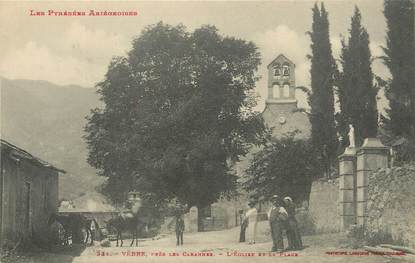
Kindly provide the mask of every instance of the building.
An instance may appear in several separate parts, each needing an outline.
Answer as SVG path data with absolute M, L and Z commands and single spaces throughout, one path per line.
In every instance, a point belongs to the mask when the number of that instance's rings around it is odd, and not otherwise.
M 268 72 L 268 78 L 267 82 L 268 88 L 266 103 L 262 115 L 266 124 L 272 129 L 272 138 L 279 138 L 285 134 L 292 132 L 297 131 L 296 138 L 301 139 L 309 138 L 311 134 L 311 125 L 307 115 L 298 108 L 296 94 L 295 64 L 281 53 L 267 66 Z M 215 230 L 233 227 L 240 224 L 242 216 L 247 208 L 249 198 L 247 194 L 238 197 L 238 199 L 230 201 L 225 200 L 221 200 L 202 210 L 203 216 L 201 222 L 199 219 L 199 230 L 204 231 Z M 249 167 L 253 154 L 261 149 L 257 147 L 253 147 L 248 155 L 239 162 L 234 168 L 239 176 Z M 265 212 L 269 203 L 259 203 L 260 219 L 266 219 Z
M 311 125 L 308 118 L 305 113 L 300 111 L 297 105 L 297 101 L 295 93 L 296 89 L 295 76 L 295 64 L 282 54 L 280 54 L 267 66 L 268 72 L 268 95 L 266 101 L 265 108 L 262 115 L 267 125 L 273 129 L 272 135 L 275 139 L 285 134 L 296 130 L 299 132 L 296 138 L 309 138 L 311 133 Z
M 39 159 L 22 149 L 4 140 L 1 140 L 1 154 L 0 201 L 1 205 L 0 210 L 0 247 L 11 246 L 20 242 L 30 242 L 31 240 L 42 241 L 45 237 L 45 233 L 48 233 L 48 220 L 50 216 L 58 211 L 58 179 L 59 173 L 65 173 L 65 171 L 59 169 Z

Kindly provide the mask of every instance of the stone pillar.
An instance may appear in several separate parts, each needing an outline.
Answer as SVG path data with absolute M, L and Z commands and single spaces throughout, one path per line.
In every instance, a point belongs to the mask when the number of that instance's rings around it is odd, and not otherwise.
M 388 160 L 389 148 L 385 146 L 381 143 L 379 139 L 375 138 L 366 138 L 362 146 L 357 153 L 357 169 L 356 173 L 357 177 L 357 183 L 356 187 L 357 191 L 356 207 L 357 225 L 363 226 L 365 223 L 367 215 L 366 206 L 368 197 L 367 192 L 367 187 L 369 183 L 369 175 L 374 171 L 380 168 L 388 168 Z
M 188 232 L 197 232 L 198 230 L 198 211 L 197 207 L 194 206 L 190 208 L 189 213 L 188 212 L 185 216 L 185 231 Z
M 356 152 L 355 148 L 346 148 L 345 153 L 339 156 L 339 205 L 340 225 L 341 231 L 347 230 L 350 226 L 356 223 L 356 202 L 355 204 L 356 196 Z

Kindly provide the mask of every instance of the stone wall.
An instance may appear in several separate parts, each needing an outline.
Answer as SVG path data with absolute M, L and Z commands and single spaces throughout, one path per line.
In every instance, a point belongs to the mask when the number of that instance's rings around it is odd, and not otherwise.
M 338 179 L 331 180 L 320 180 L 313 182 L 311 189 L 309 205 L 309 212 L 314 222 L 316 232 L 335 232 L 339 231 L 340 227 L 339 213 L 338 212 L 339 184 Z
M 198 211 L 196 207 L 192 207 L 183 217 L 185 226 L 185 232 L 197 232 L 198 230 Z M 170 234 L 174 232 L 175 230 L 176 218 L 173 216 L 169 216 L 165 218 L 164 217 L 164 222 L 160 227 L 160 231 L 159 229 L 160 234 Z
M 373 242 L 382 242 L 381 238 L 385 238 L 384 233 L 388 234 L 395 242 L 415 247 L 415 226 L 414 222 L 415 216 L 415 165 L 405 165 L 407 166 L 381 169 L 376 172 L 371 174 L 369 178 L 370 183 L 368 187 L 368 200 L 367 209 L 368 215 L 366 227 L 366 235 Z

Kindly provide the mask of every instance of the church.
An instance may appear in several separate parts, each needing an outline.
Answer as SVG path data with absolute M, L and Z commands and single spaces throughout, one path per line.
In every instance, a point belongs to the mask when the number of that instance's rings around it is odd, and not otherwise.
M 267 97 L 265 103 L 265 107 L 262 113 L 263 118 L 268 127 L 272 129 L 272 138 L 279 138 L 285 134 L 292 132 L 297 132 L 294 138 L 301 139 L 306 139 L 310 137 L 311 131 L 311 125 L 307 115 L 298 108 L 296 96 L 295 69 L 295 64 L 284 55 L 282 53 L 268 64 L 267 68 L 268 72 L 267 79 Z M 248 198 L 247 194 L 243 194 L 235 200 L 221 200 L 200 211 L 203 215 L 198 223 L 198 227 L 199 231 L 205 231 L 225 229 L 239 225 L 242 215 L 246 209 Z M 259 151 L 259 147 L 253 147 L 248 155 L 234 166 L 237 175 L 241 176 L 249 166 L 252 156 L 255 152 Z M 186 221 L 191 224 L 190 219 L 185 217 Z
M 291 132 L 298 131 L 297 138 L 305 139 L 310 137 L 311 127 L 308 117 L 305 113 L 300 111 L 297 105 L 295 75 L 295 64 L 281 53 L 267 66 L 268 72 L 268 87 L 267 91 L 268 95 L 266 100 L 265 107 L 262 113 L 264 120 L 269 127 L 272 128 L 272 137 L 278 138 L 287 133 Z

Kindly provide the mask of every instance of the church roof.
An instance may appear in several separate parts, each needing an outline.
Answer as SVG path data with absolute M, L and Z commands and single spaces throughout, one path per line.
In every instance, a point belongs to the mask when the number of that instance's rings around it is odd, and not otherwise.
M 295 64 L 289 59 L 285 56 L 285 55 L 281 54 L 279 55 L 273 60 L 268 64 L 267 68 L 268 68 L 278 60 L 282 60 L 281 59 L 285 60 L 290 63 L 294 65 L 295 67 Z

